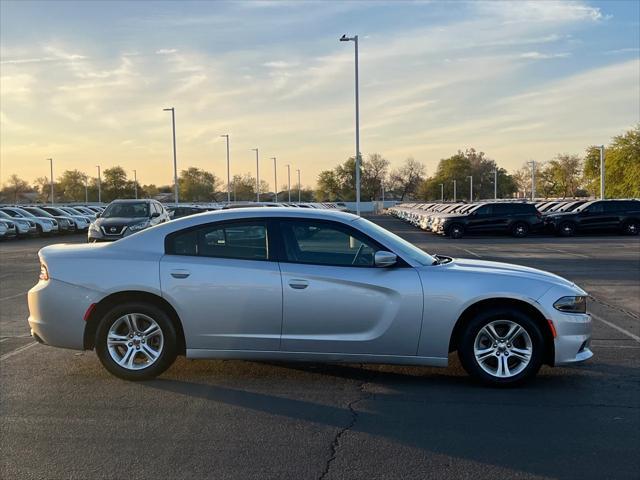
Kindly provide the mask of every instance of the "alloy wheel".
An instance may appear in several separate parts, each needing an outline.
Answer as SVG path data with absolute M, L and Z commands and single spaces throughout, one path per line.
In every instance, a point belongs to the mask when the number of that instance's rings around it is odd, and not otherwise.
M 164 336 L 162 330 L 157 322 L 147 315 L 139 313 L 129 313 L 118 318 L 110 327 L 107 337 L 107 345 L 110 356 L 119 366 L 128 370 L 141 370 L 154 364 L 162 354 L 164 343 Z
M 504 379 L 513 377 L 519 374 L 529 365 L 533 352 L 533 344 L 529 333 L 519 324 L 510 320 L 495 320 L 482 327 L 476 336 L 474 343 L 474 356 L 479 366 L 491 376 Z

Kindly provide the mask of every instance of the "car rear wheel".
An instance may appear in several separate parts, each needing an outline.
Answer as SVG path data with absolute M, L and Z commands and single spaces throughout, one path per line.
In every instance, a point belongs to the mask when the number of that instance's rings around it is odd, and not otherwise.
M 456 239 L 461 238 L 464 234 L 464 228 L 462 225 L 458 224 L 454 224 L 449 227 L 448 235 L 449 233 L 450 238 Z
M 627 235 L 638 235 L 640 231 L 640 224 L 636 221 L 627 221 L 623 226 L 623 233 Z
M 527 236 L 529 232 L 529 226 L 527 223 L 521 222 L 517 222 L 519 223 L 514 224 L 511 230 L 512 236 L 519 238 L 522 238 Z
M 574 223 L 570 222 L 563 222 L 559 227 L 558 232 L 561 236 L 565 236 L 566 237 L 575 235 L 576 227 Z
M 535 376 L 541 366 L 544 354 L 544 339 L 540 329 L 533 319 L 519 310 L 507 308 L 488 311 L 479 314 L 466 324 L 462 332 L 458 350 L 460 360 L 465 370 L 473 377 L 488 385 L 501 387 L 518 385 Z
M 150 303 L 130 302 L 116 306 L 106 313 L 100 321 L 96 335 L 96 350 L 99 358 L 104 367 L 115 376 L 127 380 L 147 380 L 158 376 L 171 366 L 177 355 L 177 337 L 175 328 L 169 316 L 160 308 Z

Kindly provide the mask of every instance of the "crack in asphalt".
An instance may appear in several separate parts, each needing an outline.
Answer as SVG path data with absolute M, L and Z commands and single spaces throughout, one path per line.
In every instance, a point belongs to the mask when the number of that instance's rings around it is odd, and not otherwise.
M 329 473 L 332 464 L 337 457 L 339 446 L 340 448 L 340 440 L 343 435 L 354 427 L 357 422 L 358 417 L 358 413 L 355 409 L 355 406 L 359 403 L 369 398 L 370 394 L 366 393 L 364 390 L 365 385 L 369 382 L 364 381 L 359 385 L 358 390 L 362 396 L 350 402 L 347 406 L 351 415 L 350 422 L 344 427 L 338 430 L 330 446 L 330 455 L 325 464 L 325 466 L 321 474 L 318 478 L 320 480 L 324 480 Z
M 592 295 L 589 295 L 589 298 L 593 301 L 604 306 L 622 313 L 636 320 L 640 319 L 640 316 L 639 316 L 635 313 L 620 307 L 615 306 L 596 298 Z

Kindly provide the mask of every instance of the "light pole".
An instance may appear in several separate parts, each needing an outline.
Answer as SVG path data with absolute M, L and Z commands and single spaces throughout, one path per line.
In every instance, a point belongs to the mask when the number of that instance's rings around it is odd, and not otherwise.
M 134 171 L 134 191 L 135 199 L 139 198 L 138 197 L 137 182 L 137 172 L 134 168 L 133 173 Z
M 600 160 L 600 198 L 605 200 L 605 154 L 604 145 L 599 146 Z
M 440 183 L 442 184 L 439 184 L 441 191 L 441 202 L 444 202 L 444 184 Z
M 494 200 L 497 200 L 497 177 L 498 179 L 497 172 L 497 168 L 495 168 L 493 172 L 494 174 Z
M 51 175 L 50 182 L 50 186 L 51 202 L 52 206 L 54 202 L 54 191 L 53 170 L 53 158 L 49 158 L 46 160 L 50 162 L 50 177 Z
M 456 187 L 457 189 L 457 184 L 456 180 L 453 180 L 453 201 L 455 204 L 456 200 L 457 194 Z
M 172 119 L 173 144 L 173 150 L 174 172 L 174 196 L 176 206 L 179 202 L 179 194 L 178 179 L 177 168 L 176 145 L 175 120 L 175 108 L 173 107 L 163 109 L 163 111 L 171 111 Z
M 230 172 L 230 157 L 229 140 L 229 136 L 228 134 L 221 135 L 221 137 L 226 137 L 226 147 L 227 169 L 227 200 L 229 203 L 231 199 L 231 195 Z
M 278 196 L 277 198 L 278 193 L 277 180 L 277 161 L 276 157 L 272 157 L 272 159 L 274 163 L 274 179 L 275 191 L 275 201 L 277 204 L 278 200 Z
M 351 37 L 344 35 L 339 40 L 342 42 L 353 41 L 355 46 L 355 139 L 356 161 L 356 170 L 355 174 L 356 182 L 356 214 L 360 216 L 360 165 L 361 161 L 360 158 L 359 135 L 359 84 L 358 61 L 358 35 Z
M 88 177 L 85 173 L 84 177 L 85 189 L 85 204 L 88 204 Z
M 531 194 L 531 200 L 533 201 L 535 197 L 535 167 L 536 163 L 535 160 L 530 160 L 532 161 L 528 162 L 531 166 L 532 170 L 531 181 L 531 189 L 532 187 Z
M 298 181 L 298 203 L 302 202 L 301 201 L 301 188 L 300 173 L 300 169 L 297 169 Z
M 253 148 L 255 149 L 250 149 L 256 152 L 256 174 L 257 172 L 256 179 L 256 194 L 257 202 L 261 201 L 260 200 L 260 190 L 259 169 L 259 149 L 257 148 Z
M 98 190 L 98 203 L 101 204 L 101 177 L 100 166 L 98 165 L 96 165 L 98 173 L 98 186 L 97 184 Z
M 467 177 L 470 181 L 470 202 L 473 202 L 473 176 L 469 176 Z
M 287 167 L 288 177 L 288 201 L 290 204 L 291 200 L 291 191 L 290 172 L 290 166 L 288 163 Z

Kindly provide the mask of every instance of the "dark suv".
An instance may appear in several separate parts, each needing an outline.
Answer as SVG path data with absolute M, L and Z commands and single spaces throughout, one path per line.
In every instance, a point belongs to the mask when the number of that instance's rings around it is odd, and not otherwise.
M 476 206 L 464 214 L 458 215 L 454 214 L 441 217 L 436 226 L 435 232 L 455 238 L 460 238 L 467 233 L 509 233 L 516 237 L 526 237 L 530 232 L 540 230 L 543 226 L 542 216 L 533 204 L 521 203 L 485 203 Z
M 114 200 L 107 207 L 96 219 L 91 225 L 88 232 L 88 242 L 105 242 L 114 241 L 150 227 L 169 220 L 169 214 L 160 202 L 144 198 L 143 200 Z
M 572 211 L 560 213 L 551 213 L 545 217 L 545 227 L 550 231 L 563 236 L 572 236 L 578 231 L 607 231 L 616 230 L 628 235 L 637 235 L 640 231 L 640 201 L 634 200 L 596 200 L 584 204 Z

